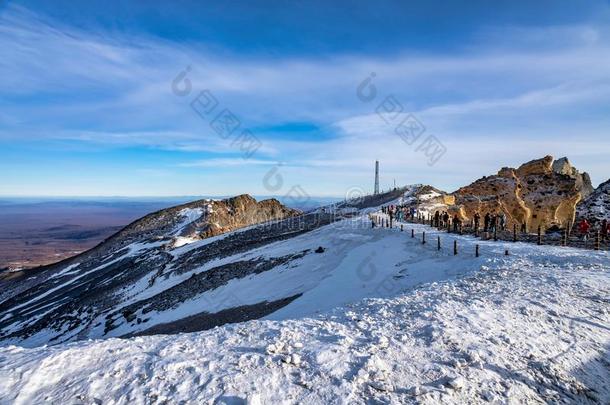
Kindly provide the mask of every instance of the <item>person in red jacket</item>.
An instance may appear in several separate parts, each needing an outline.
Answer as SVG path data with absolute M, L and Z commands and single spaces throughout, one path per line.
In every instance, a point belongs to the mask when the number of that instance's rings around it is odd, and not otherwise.
M 582 234 L 585 239 L 588 235 L 590 229 L 590 225 L 588 221 L 584 218 L 583 218 L 578 225 L 579 232 Z

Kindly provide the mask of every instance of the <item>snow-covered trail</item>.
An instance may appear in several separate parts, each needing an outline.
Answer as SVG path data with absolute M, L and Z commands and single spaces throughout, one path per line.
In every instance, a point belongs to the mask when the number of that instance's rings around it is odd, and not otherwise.
M 371 229 L 371 245 L 378 256 L 368 261 L 366 251 L 339 259 L 340 269 L 321 281 L 314 295 L 276 315 L 280 320 L 258 320 L 191 334 L 88 341 L 29 349 L 13 346 L 0 348 L 0 402 L 21 404 L 44 403 L 165 403 L 284 403 L 345 404 L 384 403 L 532 403 L 557 402 L 610 404 L 610 260 L 607 253 L 517 243 L 483 242 L 467 237 L 443 234 L 444 250 L 436 251 L 435 232 L 428 228 L 429 243 L 421 245 L 421 226 L 416 225 L 418 239 L 398 229 Z M 353 275 L 373 262 L 381 275 L 398 273 L 381 268 L 391 263 L 397 252 L 407 257 L 405 267 L 410 274 L 432 274 L 440 268 L 451 269 L 453 276 L 405 289 L 399 277 L 400 290 L 388 298 L 366 299 L 313 317 L 298 319 L 298 314 L 312 302 L 333 296 L 333 287 L 338 281 L 351 289 L 367 281 Z M 453 238 L 459 240 L 460 254 L 453 257 L 451 245 Z M 474 259 L 474 243 L 480 243 L 482 256 Z M 503 256 L 505 248 L 510 248 L 510 256 Z

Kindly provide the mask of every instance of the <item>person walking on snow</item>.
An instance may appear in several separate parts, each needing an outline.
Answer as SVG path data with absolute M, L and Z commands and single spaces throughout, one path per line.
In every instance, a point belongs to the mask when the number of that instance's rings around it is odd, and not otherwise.
M 449 216 L 448 212 L 445 211 L 443 217 L 443 226 L 445 227 L 449 225 Z
M 506 222 L 506 216 L 504 212 L 502 212 L 499 217 L 500 229 L 500 230 L 504 231 L 505 230 Z
M 490 216 L 490 221 L 489 230 L 490 232 L 494 232 L 497 225 L 497 215 L 494 213 L 493 212 Z
M 602 227 L 601 231 L 602 235 L 602 241 L 604 241 L 605 243 L 607 236 L 608 238 L 608 232 L 610 229 L 610 225 L 608 225 L 608 220 L 604 218 L 602 221 Z
M 588 234 L 590 229 L 590 225 L 586 218 L 583 218 L 580 222 L 578 226 L 579 231 L 583 236 L 583 240 L 587 241 Z

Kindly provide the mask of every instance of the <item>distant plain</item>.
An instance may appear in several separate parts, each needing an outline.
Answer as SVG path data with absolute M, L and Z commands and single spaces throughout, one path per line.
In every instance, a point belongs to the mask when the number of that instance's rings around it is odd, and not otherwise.
M 181 197 L 113 198 L 0 198 L 0 269 L 25 269 L 54 263 L 78 254 L 95 246 L 130 223 L 154 211 L 205 197 Z M 288 205 L 304 210 L 338 200 L 323 197 L 303 201 L 297 205 L 290 201 L 285 201 Z M 269 197 L 255 197 L 260 200 Z

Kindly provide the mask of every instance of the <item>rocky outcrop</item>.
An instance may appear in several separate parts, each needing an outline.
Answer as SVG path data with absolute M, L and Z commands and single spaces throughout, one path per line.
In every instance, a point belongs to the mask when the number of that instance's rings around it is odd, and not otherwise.
M 193 224 L 192 231 L 195 236 L 206 237 L 214 236 L 237 229 L 255 224 L 282 219 L 293 216 L 299 215 L 301 212 L 284 206 L 277 199 L 269 199 L 258 202 L 251 196 L 244 194 L 229 199 L 217 201 L 209 201 L 205 208 L 205 214 L 202 218 L 203 223 L 198 222 Z
M 198 240 L 214 236 L 248 226 L 270 221 L 278 220 L 299 215 L 300 211 L 286 207 L 274 198 L 257 202 L 251 195 L 244 194 L 223 200 L 200 200 L 152 213 L 131 224 L 109 239 L 112 245 L 132 243 L 141 239 L 152 238 L 172 238 L 174 246 L 186 244 Z
M 482 217 L 487 213 L 505 213 L 507 218 L 507 226 L 512 227 L 514 223 L 520 228 L 523 223 L 530 230 L 536 230 L 540 225 L 543 230 L 554 226 L 563 227 L 573 224 L 575 217 L 577 204 L 592 192 L 591 182 L 587 173 L 581 173 L 572 166 L 567 158 L 555 160 L 551 155 L 525 163 L 517 168 L 504 167 L 495 175 L 482 177 L 471 184 L 451 193 L 446 193 L 428 186 L 421 186 L 411 193 L 409 204 L 417 205 L 423 216 L 433 215 L 435 211 L 447 211 L 451 217 L 458 216 L 462 221 L 470 222 L 478 211 Z
M 456 197 L 455 206 L 448 208 L 451 212 L 459 214 L 463 220 L 469 221 L 477 211 L 483 216 L 486 212 L 495 213 L 506 213 L 508 226 L 526 224 L 527 228 L 533 230 L 540 226 L 543 230 L 555 226 L 562 227 L 569 226 L 574 222 L 577 204 L 585 197 L 591 193 L 592 188 L 589 176 L 574 169 L 566 157 L 554 161 L 552 156 L 547 156 L 541 159 L 533 160 L 522 165 L 517 169 L 505 167 L 500 170 L 497 175 L 484 177 L 465 187 L 461 188 L 454 193 Z
M 575 168 L 571 165 L 567 157 L 563 157 L 553 162 L 552 168 L 554 172 L 559 174 L 566 175 L 575 179 L 577 188 L 579 189 L 582 197 L 584 199 L 594 191 L 589 174 L 585 172 L 581 173 Z
M 592 222 L 597 222 L 605 219 L 610 220 L 610 180 L 603 183 L 578 205 L 577 214 L 579 218 L 586 218 Z

